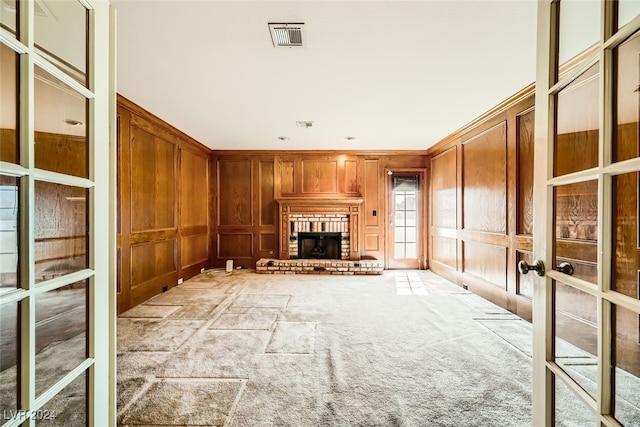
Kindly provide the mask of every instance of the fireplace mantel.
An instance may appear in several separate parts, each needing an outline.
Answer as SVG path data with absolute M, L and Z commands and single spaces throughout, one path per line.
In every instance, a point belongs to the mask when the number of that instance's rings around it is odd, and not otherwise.
M 290 215 L 295 214 L 345 214 L 349 216 L 349 260 L 360 260 L 359 241 L 360 232 L 359 221 L 360 206 L 365 199 L 358 197 L 318 197 L 314 198 L 296 197 L 281 197 L 276 199 L 279 205 L 280 249 L 279 259 L 290 259 L 289 247 L 290 233 Z
M 294 197 L 281 197 L 276 199 L 280 206 L 297 207 L 306 207 L 311 206 L 324 208 L 330 206 L 342 207 L 347 206 L 358 206 L 363 203 L 364 199 L 357 197 L 334 197 L 330 198 L 326 197 L 321 198 L 317 197 L 316 198 Z

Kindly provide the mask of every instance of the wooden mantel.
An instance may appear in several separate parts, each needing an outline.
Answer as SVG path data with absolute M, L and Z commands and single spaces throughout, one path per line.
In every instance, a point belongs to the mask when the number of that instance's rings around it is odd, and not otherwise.
M 279 259 L 289 259 L 289 240 L 290 238 L 289 215 L 294 214 L 349 214 L 349 260 L 360 260 L 359 239 L 360 232 L 359 221 L 360 207 L 364 199 L 359 197 L 280 197 L 275 199 L 279 204 L 280 248 L 280 254 Z

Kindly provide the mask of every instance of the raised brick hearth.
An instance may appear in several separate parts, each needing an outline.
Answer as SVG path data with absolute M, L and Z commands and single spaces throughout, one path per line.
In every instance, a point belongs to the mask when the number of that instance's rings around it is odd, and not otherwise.
M 262 274 L 314 274 L 337 275 L 379 275 L 383 273 L 383 261 L 372 259 L 350 260 L 325 260 L 307 259 L 289 260 L 267 259 L 260 259 L 256 264 L 256 272 Z

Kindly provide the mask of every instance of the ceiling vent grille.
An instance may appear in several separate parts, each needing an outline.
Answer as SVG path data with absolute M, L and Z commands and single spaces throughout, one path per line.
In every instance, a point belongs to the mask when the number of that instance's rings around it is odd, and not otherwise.
M 304 23 L 269 23 L 269 27 L 272 41 L 274 47 L 304 47 L 305 41 Z

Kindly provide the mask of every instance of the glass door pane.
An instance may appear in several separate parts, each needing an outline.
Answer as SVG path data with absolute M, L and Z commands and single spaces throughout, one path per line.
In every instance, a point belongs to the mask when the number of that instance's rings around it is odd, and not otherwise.
M 600 21 L 600 12 L 601 6 L 599 0 L 561 0 L 560 5 L 559 59 L 559 64 L 562 65 L 599 41 L 600 37 L 599 27 Z
M 0 161 L 14 163 L 18 163 L 19 159 L 19 149 L 17 129 L 18 119 L 18 101 L 17 97 L 18 77 L 18 72 L 19 55 L 7 46 L 0 44 L 0 92 L 2 96 L 0 100 Z
M 393 175 L 391 180 L 392 194 L 392 212 L 391 216 L 392 220 L 391 224 L 393 236 L 392 254 L 390 256 L 390 268 L 418 268 L 418 247 L 419 233 L 417 225 L 419 198 L 419 175 Z
M 35 40 L 37 52 L 55 66 L 82 84 L 87 84 L 87 64 L 88 56 L 87 52 L 89 31 L 89 11 L 77 0 L 59 0 L 45 3 L 47 7 L 41 7 L 41 13 L 35 15 Z
M 613 59 L 616 77 L 614 81 L 616 86 L 614 94 L 615 98 L 614 111 L 615 124 L 614 133 L 614 149 L 613 153 L 614 161 L 621 161 L 638 157 L 640 148 L 639 124 L 640 112 L 640 66 L 640 32 L 636 32 L 629 39 L 613 50 Z
M 555 144 L 554 149 L 554 176 L 559 176 L 595 167 L 598 165 L 599 111 L 599 81 L 598 64 L 595 64 L 579 77 L 558 93 L 556 100 L 557 107 Z

